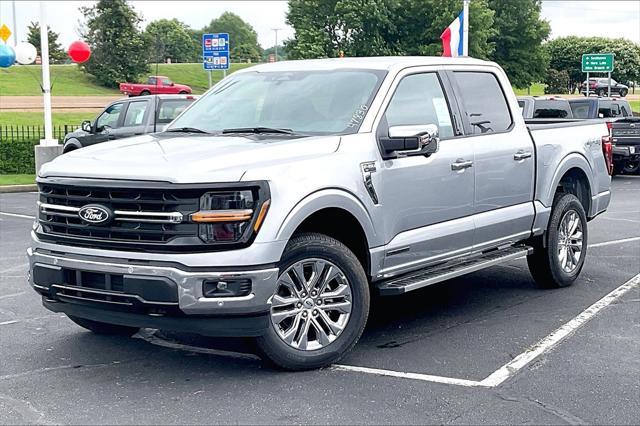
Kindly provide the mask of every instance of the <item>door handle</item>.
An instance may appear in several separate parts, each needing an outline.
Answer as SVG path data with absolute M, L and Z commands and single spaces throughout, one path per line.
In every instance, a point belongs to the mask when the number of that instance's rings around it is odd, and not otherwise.
M 464 170 L 464 169 L 469 168 L 473 166 L 473 161 L 461 159 L 457 159 L 456 163 L 451 164 L 451 170 L 455 171 Z
M 532 152 L 528 151 L 520 150 L 515 153 L 513 158 L 514 158 L 515 161 L 520 161 L 531 157 L 532 156 Z

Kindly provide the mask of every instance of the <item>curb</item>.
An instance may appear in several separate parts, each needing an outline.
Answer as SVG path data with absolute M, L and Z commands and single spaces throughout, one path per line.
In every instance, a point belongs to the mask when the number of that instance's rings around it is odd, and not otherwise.
M 37 185 L 33 184 L 29 184 L 25 185 L 10 185 L 0 186 L 0 193 L 9 193 L 30 192 L 36 192 L 37 190 Z

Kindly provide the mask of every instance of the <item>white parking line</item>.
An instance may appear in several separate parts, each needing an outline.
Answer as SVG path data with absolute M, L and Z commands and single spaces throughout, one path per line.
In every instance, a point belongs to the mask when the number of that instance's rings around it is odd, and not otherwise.
M 617 244 L 636 241 L 640 241 L 640 237 L 632 237 L 628 238 L 617 240 L 603 242 L 591 244 L 588 247 L 590 248 L 599 247 Z
M 470 387 L 495 387 L 512 377 L 538 357 L 548 352 L 589 321 L 604 308 L 614 302 L 626 293 L 640 285 L 640 273 L 590 306 L 573 319 L 544 338 L 481 381 L 476 381 L 424 374 L 346 365 L 333 365 L 332 369 L 343 371 L 349 371 L 377 375 L 448 384 Z
M 34 220 L 36 218 L 33 216 L 25 215 L 12 213 L 0 212 L 0 215 L 6 215 L 6 216 L 22 218 L 30 219 Z

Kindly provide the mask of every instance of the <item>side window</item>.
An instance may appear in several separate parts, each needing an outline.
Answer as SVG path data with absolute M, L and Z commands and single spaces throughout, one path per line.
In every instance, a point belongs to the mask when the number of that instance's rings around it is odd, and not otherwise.
M 110 106 L 98 117 L 96 125 L 96 129 L 102 129 L 106 126 L 110 128 L 117 128 L 120 115 L 122 111 L 123 103 L 118 103 Z
M 433 73 L 423 73 L 405 76 L 398 85 L 385 113 L 386 121 L 389 127 L 404 125 L 421 125 L 436 124 L 439 129 L 440 139 L 452 138 L 454 134 L 452 124 L 450 111 L 441 85 L 437 75 Z
M 495 75 L 488 72 L 459 72 L 457 71 L 452 74 L 460 90 L 460 94 L 465 111 L 473 134 L 482 134 L 494 132 L 502 132 L 507 131 L 512 124 L 512 119 L 504 93 Z
M 125 116 L 123 127 L 138 126 L 142 125 L 145 114 L 147 107 L 148 102 L 144 101 L 139 101 L 135 102 L 130 102 Z
M 159 103 L 159 109 L 157 115 L 157 123 L 165 124 L 169 123 L 179 115 L 192 101 L 186 100 L 166 100 Z
M 170 86 L 172 82 L 171 81 L 171 80 L 167 78 L 163 78 L 162 81 L 163 85 L 168 86 Z
M 154 77 L 149 77 L 147 83 L 151 85 L 155 85 L 157 81 L 158 80 Z
M 614 117 L 620 116 L 621 114 L 620 105 L 615 103 L 611 105 L 611 115 Z

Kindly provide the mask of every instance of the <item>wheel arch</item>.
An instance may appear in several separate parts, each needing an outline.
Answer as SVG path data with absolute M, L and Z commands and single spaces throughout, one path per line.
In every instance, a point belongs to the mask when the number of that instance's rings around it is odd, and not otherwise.
M 369 276 L 370 266 L 370 248 L 378 244 L 378 237 L 372 220 L 366 208 L 352 193 L 339 189 L 327 189 L 310 194 L 294 206 L 285 219 L 279 229 L 277 235 L 278 240 L 289 240 L 298 232 L 319 232 L 337 239 L 351 249 L 361 262 L 365 271 Z
M 551 207 L 555 196 L 560 187 L 566 192 L 572 193 L 578 197 L 584 208 L 587 215 L 589 217 L 592 201 L 592 195 L 598 193 L 593 178 L 593 171 L 586 158 L 579 154 L 575 153 L 569 155 L 563 159 L 557 167 L 551 183 L 547 188 L 541 200 L 545 206 Z
M 78 149 L 82 148 L 82 144 L 76 139 L 72 138 L 70 139 L 64 143 L 63 149 L 63 153 L 67 153 L 72 151 Z

